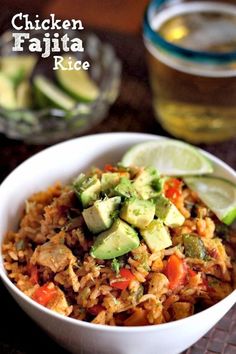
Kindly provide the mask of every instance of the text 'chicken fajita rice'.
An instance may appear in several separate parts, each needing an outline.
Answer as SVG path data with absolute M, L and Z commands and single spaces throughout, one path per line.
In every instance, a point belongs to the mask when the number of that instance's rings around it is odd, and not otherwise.
M 105 165 L 104 170 L 93 169 L 86 174 L 80 174 L 71 185 L 62 186 L 59 182 L 45 191 L 34 194 L 26 201 L 24 212 L 17 231 L 9 231 L 3 246 L 4 262 L 9 277 L 20 290 L 40 304 L 63 315 L 92 323 L 122 326 L 134 326 L 158 324 L 176 320 L 189 316 L 216 303 L 234 290 L 234 257 L 233 248 L 236 242 L 236 233 L 220 221 L 199 198 L 196 193 L 189 189 L 181 178 L 161 176 L 155 168 L 150 167 L 142 168 Z

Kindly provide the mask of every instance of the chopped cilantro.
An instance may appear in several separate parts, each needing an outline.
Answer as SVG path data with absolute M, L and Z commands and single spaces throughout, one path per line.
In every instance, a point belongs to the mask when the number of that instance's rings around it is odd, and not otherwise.
M 111 266 L 115 273 L 118 275 L 120 270 L 120 263 L 115 257 L 112 261 Z
M 153 180 L 151 184 L 153 189 L 158 192 L 162 192 L 162 191 L 164 187 L 165 178 L 157 178 Z

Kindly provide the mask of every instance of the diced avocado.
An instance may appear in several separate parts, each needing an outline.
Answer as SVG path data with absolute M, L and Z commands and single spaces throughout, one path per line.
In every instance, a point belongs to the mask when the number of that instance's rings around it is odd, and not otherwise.
M 183 240 L 185 252 L 186 257 L 194 258 L 205 259 L 206 255 L 206 250 L 203 242 L 199 236 L 191 234 L 187 234 L 183 235 Z
M 145 167 L 145 168 L 141 170 L 137 176 L 136 175 L 135 181 L 142 184 L 142 185 L 146 184 L 150 184 L 151 183 L 155 180 L 160 178 L 160 177 L 159 173 L 155 167 Z
M 137 193 L 136 192 L 133 185 L 129 179 L 125 177 L 122 177 L 120 180 L 119 184 L 114 188 L 114 193 L 121 196 L 122 197 L 128 198 L 136 196 Z
M 143 229 L 140 230 L 140 232 L 145 241 L 149 248 L 153 253 L 164 249 L 172 245 L 172 243 L 168 230 L 160 220 L 153 220 L 148 226 Z
M 158 195 L 160 193 L 154 189 L 156 188 L 152 188 L 154 187 L 159 179 L 159 174 L 155 167 L 147 167 L 142 170 L 139 173 L 135 178 L 133 184 L 134 187 L 139 196 L 143 199 L 149 199 L 154 197 Z
M 85 175 L 81 174 L 74 182 L 73 186 L 76 194 L 80 200 L 84 208 L 86 208 L 99 198 L 99 194 L 101 189 L 101 183 L 97 176 L 95 175 L 91 177 L 86 177 Z
M 86 209 L 82 212 L 83 217 L 87 226 L 90 231 L 94 233 L 98 233 L 107 229 L 111 227 L 113 220 L 114 213 L 117 209 L 121 201 L 121 197 L 117 196 L 118 197 L 108 198 L 103 200 L 99 200 L 95 201 L 94 205 Z
M 143 228 L 149 224 L 154 219 L 155 211 L 155 206 L 152 201 L 138 199 L 136 198 L 131 198 L 125 202 L 121 210 L 120 215 L 121 218 L 134 226 L 139 228 Z
M 156 216 L 162 220 L 168 227 L 177 227 L 183 225 L 183 224 L 185 220 L 184 216 L 183 216 L 172 202 L 168 199 L 162 195 L 159 195 L 156 199 Z
M 115 172 L 114 173 L 110 172 L 106 172 L 108 173 L 103 173 L 101 177 L 101 188 L 103 192 L 107 192 L 108 191 L 112 188 L 114 187 L 119 183 L 120 179 L 120 174 Z
M 118 218 L 113 224 L 111 228 L 99 234 L 92 248 L 91 253 L 92 256 L 99 259 L 112 259 L 123 255 L 138 247 L 140 242 L 138 235 L 134 229 L 129 225 L 120 219 Z

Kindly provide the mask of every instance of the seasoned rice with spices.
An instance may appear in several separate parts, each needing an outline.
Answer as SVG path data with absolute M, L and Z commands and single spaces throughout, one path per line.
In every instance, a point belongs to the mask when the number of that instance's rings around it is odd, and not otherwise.
M 177 320 L 191 315 L 220 301 L 234 289 L 234 248 L 236 241 L 236 232 L 223 225 L 198 197 L 196 193 L 190 190 L 179 178 L 178 193 L 169 195 L 170 199 L 184 217 L 184 223 L 180 226 L 168 227 L 171 239 L 171 246 L 152 253 L 141 236 L 139 246 L 115 260 L 94 258 L 90 253 L 96 237 L 88 229 L 82 214 L 82 208 L 72 185 L 63 186 L 59 183 L 33 195 L 26 201 L 25 208 L 16 231 L 9 230 L 3 245 L 4 265 L 10 279 L 20 290 L 40 304 L 63 315 L 87 322 L 117 326 L 128 326 L 151 325 Z M 186 253 L 184 242 L 186 233 L 198 237 L 205 250 L 205 257 L 200 257 Z M 108 172 L 123 174 L 127 172 L 113 166 Z M 131 180 L 140 172 L 135 168 L 127 173 Z M 164 182 L 164 195 L 168 196 L 168 183 Z M 100 178 L 103 172 L 97 169 L 92 171 Z

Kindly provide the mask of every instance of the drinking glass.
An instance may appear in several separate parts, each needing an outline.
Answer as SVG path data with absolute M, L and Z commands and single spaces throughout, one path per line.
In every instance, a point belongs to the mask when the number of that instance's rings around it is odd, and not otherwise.
M 144 41 L 146 49 L 150 79 L 153 95 L 153 105 L 156 117 L 163 127 L 174 136 L 194 143 L 222 141 L 236 136 L 236 8 L 235 1 L 204 1 L 152 0 L 147 8 L 144 20 Z

